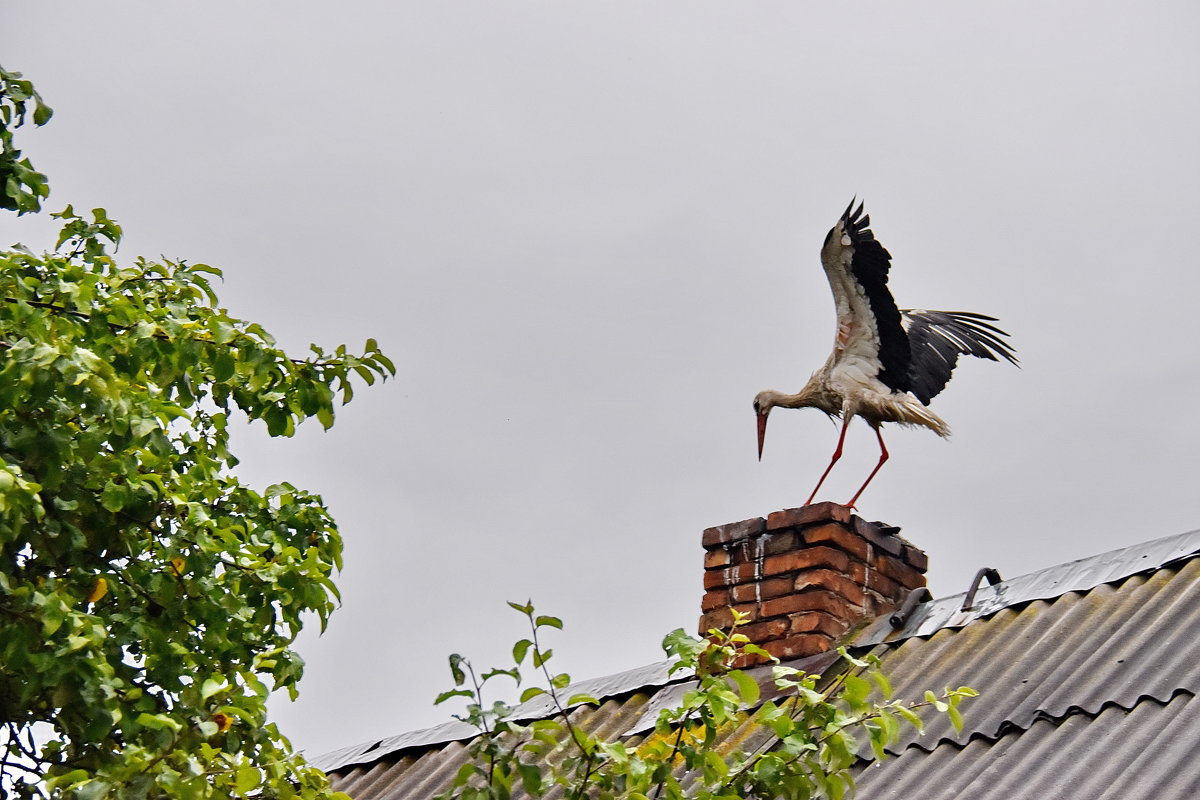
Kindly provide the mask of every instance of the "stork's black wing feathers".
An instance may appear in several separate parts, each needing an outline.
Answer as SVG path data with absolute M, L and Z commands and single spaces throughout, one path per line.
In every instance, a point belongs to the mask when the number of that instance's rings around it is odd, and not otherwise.
M 891 255 L 875 238 L 869 227 L 871 218 L 863 213 L 863 203 L 859 203 L 855 210 L 853 199 L 842 216 L 843 225 L 855 251 L 850 264 L 853 277 L 862 288 L 874 316 L 879 337 L 879 359 L 882 366 L 877 378 L 895 391 L 909 391 L 912 353 L 902 322 L 901 314 L 887 286 Z
M 990 316 L 968 312 L 946 312 L 919 310 L 903 310 L 903 314 L 910 348 L 909 390 L 925 405 L 948 384 L 959 355 L 969 355 L 990 360 L 1001 357 L 1014 364 L 1018 363 L 1014 351 L 1003 338 L 1009 334 L 988 323 L 998 321 Z

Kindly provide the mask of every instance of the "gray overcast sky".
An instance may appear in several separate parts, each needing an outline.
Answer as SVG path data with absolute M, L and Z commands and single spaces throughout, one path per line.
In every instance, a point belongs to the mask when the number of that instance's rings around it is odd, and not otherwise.
M 0 6 L 0 62 L 29 76 L 58 113 L 46 129 L 20 131 L 18 143 L 52 179 L 51 208 L 105 206 L 127 229 L 123 256 L 167 254 L 224 268 L 223 303 L 296 349 L 377 338 L 399 367 L 397 380 L 360 394 L 326 435 L 316 426 L 285 442 L 245 429 L 238 442 L 245 479 L 258 486 L 285 479 L 324 495 L 345 534 L 344 605 L 323 637 L 306 634 L 299 645 L 309 665 L 298 703 L 275 702 L 276 717 L 297 745 L 314 753 L 444 721 L 430 700 L 449 683 L 444 656 L 455 650 L 498 665 L 523 629 L 504 600 L 530 598 L 569 627 L 552 641 L 561 667 L 581 679 L 657 661 L 660 636 L 699 618 L 702 528 L 802 504 L 833 449 L 837 430 L 817 411 L 775 413 L 763 463 L 756 463 L 751 397 L 762 388 L 796 391 L 826 356 L 833 339 L 833 303 L 816 255 L 824 235 L 854 193 L 864 197 L 877 235 L 893 254 L 892 290 L 901 306 L 991 312 L 1012 335 L 1023 369 L 969 360 L 933 406 L 956 430 L 949 443 L 924 430 L 890 430 L 891 460 L 859 503 L 862 515 L 896 524 L 930 555 L 934 594 L 961 592 L 980 565 L 1009 576 L 1198 526 L 1199 265 L 1190 233 L 1200 215 L 1200 7 L 1192 2 L 1014 2 L 993 9 L 955 2 L 359 2 L 4 2 Z M 868 427 L 859 421 L 822 498 L 846 501 L 878 453 Z M 0 240 L 47 247 L 50 221 L 3 216 Z

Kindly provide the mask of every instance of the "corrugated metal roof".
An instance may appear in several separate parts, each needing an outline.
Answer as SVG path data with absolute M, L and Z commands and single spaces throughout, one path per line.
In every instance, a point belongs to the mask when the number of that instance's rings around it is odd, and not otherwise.
M 1009 728 L 1028 729 L 1037 719 L 1064 719 L 1076 708 L 1094 716 L 1105 704 L 1130 709 L 1145 697 L 1166 703 L 1179 690 L 1200 694 L 1200 660 L 1192 643 L 1200 641 L 1200 558 L 1176 567 L 1127 578 L 1116 585 L 1101 585 L 1084 594 L 1073 592 L 1051 601 L 1036 600 L 1018 608 L 1004 609 L 988 619 L 957 630 L 945 628 L 929 638 L 911 638 L 898 645 L 882 645 L 876 650 L 898 698 L 919 697 L 925 690 L 968 685 L 982 694 L 963 705 L 966 727 L 957 735 L 943 715 L 932 717 L 923 736 L 908 732 L 892 750 L 897 753 L 912 745 L 929 750 L 948 740 L 964 745 L 973 735 L 993 739 Z
M 1149 797 L 1158 800 L 1194 800 L 1200 796 L 1200 770 L 1195 767 L 1196 749 L 1200 736 L 1200 701 L 1182 692 L 1165 704 L 1143 699 L 1130 710 L 1110 705 L 1094 716 L 1078 713 L 1062 721 L 1045 719 L 1034 722 L 1026 731 L 1013 730 L 996 741 L 976 738 L 964 747 L 946 744 L 929 752 L 915 748 L 890 761 L 863 766 L 856 776 L 859 800 L 884 800 L 891 798 L 931 800 L 1058 800 L 1081 798 L 1088 800 L 1126 800 Z
M 314 765 L 328 772 L 351 765 L 370 762 L 394 752 L 472 738 L 477 732 L 474 727 L 458 721 L 452 721 L 438 726 L 404 733 L 381 740 L 376 740 L 324 754 L 310 760 Z M 616 674 L 574 683 L 562 693 L 565 698 L 579 693 L 601 699 L 619 696 L 635 691 L 668 685 L 673 680 L 669 673 L 670 662 L 666 660 Z M 538 719 L 554 714 L 555 706 L 547 696 L 539 696 L 515 707 L 511 716 L 515 722 Z
M 1108 736 L 1109 731 L 1144 739 L 1168 724 L 1185 743 L 1200 741 L 1200 703 L 1188 703 L 1200 690 L 1200 604 L 1194 603 L 1200 584 L 1200 559 L 1180 561 L 1200 551 L 1200 530 L 1083 559 L 980 590 L 975 609 L 959 619 L 944 609 L 961 605 L 963 595 L 927 604 L 898 635 L 882 619 L 855 640 L 856 648 L 878 652 L 898 697 L 917 698 L 927 689 L 971 685 L 983 695 L 964 706 L 966 729 L 957 735 L 942 716 L 932 717 L 924 735 L 908 734 L 893 749 L 899 757 L 862 770 L 860 797 L 1115 798 L 1117 794 L 1067 790 L 1047 762 L 1062 761 L 1062 768 L 1078 763 L 1063 752 L 1092 748 L 1091 759 L 1111 759 L 1127 768 L 1138 751 Z M 313 762 L 333 773 L 335 786 L 357 798 L 430 798 L 444 790 L 467 756 L 460 742 L 473 732 L 458 722 L 334 752 Z M 663 663 L 570 687 L 604 699 L 600 706 L 573 709 L 573 723 L 615 738 L 642 733 L 645 720 L 677 694 Z M 1186 761 L 1175 758 L 1177 746 L 1151 760 L 1143 782 L 1121 783 L 1127 786 L 1165 786 L 1162 793 L 1141 790 L 1138 794 L 1171 799 L 1200 796 Z M 1007 792 L 992 792 L 988 771 L 1034 774 L 1045 766 L 1048 784 L 1006 775 Z M 520 719 L 534 719 L 549 712 L 536 702 L 519 708 Z M 729 743 L 755 734 L 748 724 L 729 736 Z M 952 771 L 966 788 L 946 793 Z
M 335 787 L 358 800 L 371 800 L 375 798 L 402 798 L 406 800 L 427 800 L 446 790 L 461 766 L 468 758 L 466 747 L 459 742 L 450 742 L 439 747 L 391 753 L 374 762 L 347 767 L 334 776 Z M 570 712 L 571 723 L 587 733 L 602 733 L 616 738 L 625 730 L 631 717 L 639 716 L 644 706 L 650 701 L 652 694 L 639 692 L 620 700 L 607 700 L 598 707 L 579 707 Z M 513 794 L 514 800 L 524 800 L 528 796 L 517 786 Z

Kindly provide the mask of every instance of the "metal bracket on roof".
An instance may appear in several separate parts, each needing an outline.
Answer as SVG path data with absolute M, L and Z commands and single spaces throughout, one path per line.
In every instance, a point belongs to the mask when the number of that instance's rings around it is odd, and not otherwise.
M 973 606 L 975 597 L 982 580 L 986 577 L 990 585 L 995 585 L 1003 581 L 997 569 L 984 567 L 980 569 L 976 574 L 968 591 L 964 600 L 961 610 L 966 611 L 970 610 Z
M 888 618 L 892 628 L 903 628 L 915 609 L 921 603 L 933 600 L 933 597 L 927 587 L 919 587 L 908 592 L 899 609 Z

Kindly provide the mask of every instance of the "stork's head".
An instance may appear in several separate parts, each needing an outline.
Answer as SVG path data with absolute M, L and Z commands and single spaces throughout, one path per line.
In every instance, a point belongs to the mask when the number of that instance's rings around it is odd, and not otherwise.
M 757 423 L 758 447 L 758 456 L 760 461 L 762 455 L 768 416 L 772 408 L 776 406 L 779 393 L 771 390 L 766 390 L 757 394 L 753 402 Z

